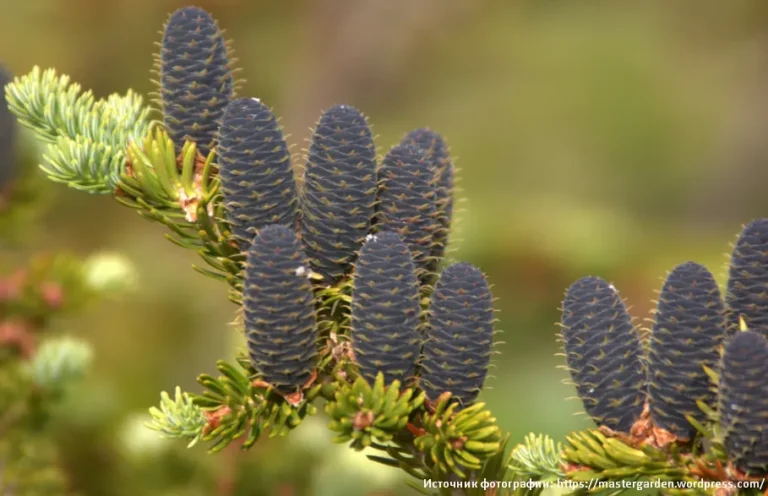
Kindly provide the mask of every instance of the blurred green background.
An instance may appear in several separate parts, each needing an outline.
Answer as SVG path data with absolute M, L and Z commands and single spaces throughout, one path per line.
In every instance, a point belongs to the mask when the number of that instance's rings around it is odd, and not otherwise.
M 293 144 L 299 167 L 311 126 L 322 110 L 337 103 L 353 104 L 370 116 L 382 154 L 410 129 L 427 125 L 446 135 L 460 171 L 463 211 L 456 225 L 452 256 L 481 266 L 494 286 L 502 341 L 494 373 L 483 396 L 515 443 L 531 430 L 559 437 L 588 424 L 564 379 L 556 339 L 559 301 L 566 287 L 579 276 L 597 274 L 617 284 L 639 323 L 645 326 L 665 272 L 689 258 L 708 265 L 722 280 L 730 244 L 744 222 L 768 214 L 768 167 L 768 4 L 763 0 L 616 1 L 322 0 L 289 1 L 201 0 L 195 4 L 212 12 L 233 40 L 245 83 L 240 95 L 258 97 L 275 108 Z M 142 427 L 147 407 L 157 402 L 160 390 L 196 389 L 195 376 L 213 371 L 217 358 L 231 358 L 241 339 L 229 325 L 235 308 L 226 301 L 226 287 L 193 272 L 197 258 L 163 239 L 164 231 L 108 198 L 93 197 L 58 187 L 29 250 L 119 251 L 135 263 L 142 289 L 118 301 L 102 303 L 82 317 L 58 324 L 95 344 L 95 372 L 62 411 L 60 437 L 66 465 L 76 488 L 86 495 L 408 495 L 396 471 L 380 467 L 327 442 L 322 417 L 310 420 L 288 439 L 261 443 L 248 454 L 232 450 L 216 456 L 163 441 Z M 18 75 L 34 66 L 55 67 L 101 96 L 131 88 L 150 94 L 152 58 L 166 15 L 186 2 L 150 0 L 0 0 L 0 58 Z

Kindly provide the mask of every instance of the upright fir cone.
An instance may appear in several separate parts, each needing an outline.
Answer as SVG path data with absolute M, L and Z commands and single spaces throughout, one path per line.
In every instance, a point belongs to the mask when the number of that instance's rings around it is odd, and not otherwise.
M 427 398 L 434 402 L 443 392 L 450 392 L 464 407 L 473 402 L 482 388 L 490 362 L 492 352 L 494 328 L 493 299 L 485 277 L 480 270 L 468 263 L 460 262 L 443 269 L 430 300 L 428 325 L 424 344 L 421 380 Z
M 245 98 L 232 101 L 227 107 L 220 131 L 220 141 L 218 147 L 218 158 L 223 196 L 228 218 L 234 235 L 244 251 L 249 246 L 256 232 L 268 224 L 278 224 L 295 229 L 298 209 L 297 188 L 288 148 L 276 118 L 268 107 L 257 99 Z
M 739 317 L 743 318 L 749 329 L 768 336 L 768 281 L 768 218 L 762 218 L 752 222 L 743 229 L 735 245 L 731 256 L 728 277 L 726 297 L 727 327 L 728 335 L 732 335 L 739 330 Z
M 0 96 L 0 195 L 7 188 L 15 176 L 17 165 L 16 141 L 17 129 L 16 117 L 12 114 L 7 105 L 4 88 L 9 83 L 13 81 L 13 76 L 4 66 L 0 65 L 0 86 L 3 90 Z
M 209 13 L 199 7 L 185 7 L 173 12 L 165 26 L 159 59 L 160 93 L 164 125 L 179 152 L 186 140 L 195 141 L 200 152 L 206 157 L 214 146 L 218 130 L 225 108 L 234 95 L 233 69 L 227 44 L 217 23 Z
M 725 448 L 729 459 L 739 470 L 755 475 L 762 475 L 768 473 L 768 380 L 768 342 L 761 334 L 751 331 L 738 331 L 726 345 L 720 370 L 719 386 L 721 426 L 725 434 Z
M 323 113 L 312 136 L 301 199 L 301 213 L 302 239 L 314 270 L 330 282 L 337 280 L 348 272 L 355 257 L 371 227 L 376 197 L 376 151 L 371 131 L 364 115 L 351 106 L 341 105 L 332 108 Z
M 426 151 L 416 146 L 406 143 L 402 143 L 392 148 L 384 158 L 379 170 L 378 185 L 377 229 L 397 232 L 407 244 L 412 252 L 419 277 L 429 276 L 429 269 L 432 263 L 433 238 L 440 227 L 436 212 L 434 180 L 435 168 L 428 159 Z
M 646 397 L 646 381 L 640 337 L 622 300 L 614 287 L 599 277 L 586 277 L 577 281 L 567 290 L 562 307 L 562 335 L 567 365 L 587 414 L 600 426 L 604 426 L 616 431 L 628 433 L 635 422 L 641 417 Z
M 245 272 L 243 295 L 244 319 L 250 359 L 260 378 L 271 385 L 280 393 L 286 396 L 298 394 L 313 379 L 318 355 L 314 299 L 311 282 L 308 277 L 310 270 L 300 242 L 293 229 L 280 225 L 271 225 L 263 228 L 248 251 Z
M 704 366 L 716 370 L 719 365 L 720 351 L 724 336 L 724 304 L 715 279 L 708 269 L 694 262 L 686 262 L 676 267 L 668 276 L 661 290 L 650 344 L 649 383 L 650 411 L 654 425 L 672 433 L 681 440 L 690 440 L 697 431 L 685 417 L 691 416 L 703 424 L 706 420 L 705 415 L 697 405 L 699 399 L 714 409 L 715 396 Z
M 361 375 L 372 385 L 379 372 L 383 373 L 386 385 L 397 379 L 402 384 L 409 383 L 414 376 L 421 342 L 419 287 L 410 251 L 398 234 L 391 232 L 381 232 L 376 235 L 370 235 L 361 250 L 354 272 L 351 311 L 351 340 L 354 357 Z
M 454 204 L 454 196 L 455 168 L 446 142 L 440 134 L 433 130 L 426 128 L 419 128 L 408 133 L 402 141 L 411 144 L 426 150 L 428 161 L 433 165 L 435 172 L 435 211 L 440 227 L 436 230 L 433 240 L 432 255 L 433 259 L 431 269 L 435 270 L 444 257 L 449 240 L 452 223 Z

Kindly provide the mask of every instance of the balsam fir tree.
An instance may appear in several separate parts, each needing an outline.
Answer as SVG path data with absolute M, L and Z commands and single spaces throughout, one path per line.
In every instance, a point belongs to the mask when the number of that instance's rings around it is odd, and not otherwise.
M 194 6 L 170 14 L 157 56 L 158 98 L 155 109 L 132 91 L 98 100 L 62 75 L 36 68 L 5 87 L 9 110 L 47 146 L 42 172 L 51 180 L 88 193 L 109 195 L 146 218 L 166 226 L 175 245 L 197 252 L 204 263 L 196 271 L 226 283 L 248 349 L 217 364 L 218 375 L 199 375 L 200 391 L 163 392 L 148 427 L 216 454 L 234 442 L 247 451 L 261 438 L 290 435 L 306 419 L 323 409 L 336 442 L 368 453 L 371 460 L 413 476 L 412 487 L 427 494 L 537 494 L 542 491 L 520 486 L 528 481 L 660 479 L 670 481 L 735 483 L 745 495 L 757 492 L 744 486 L 768 474 L 765 416 L 764 278 L 766 266 L 760 220 L 746 227 L 733 252 L 728 284 L 723 296 L 706 268 L 690 261 L 672 270 L 662 289 L 650 340 L 645 339 L 615 287 L 599 277 L 582 278 L 568 289 L 562 308 L 562 339 L 567 368 L 595 428 L 570 434 L 562 445 L 545 436 L 531 436 L 511 450 L 492 413 L 477 398 L 485 382 L 494 344 L 493 296 L 480 268 L 444 260 L 455 204 L 455 171 L 445 138 L 427 128 L 411 131 L 382 157 L 375 157 L 371 125 L 360 110 L 345 104 L 322 110 L 311 142 L 303 181 L 296 181 L 287 141 L 269 104 L 249 95 L 239 95 L 231 46 L 213 16 Z M 675 489 L 670 494 L 715 494 L 709 489 Z M 438 489 L 424 488 L 423 479 L 445 483 Z
M 380 452 L 368 455 L 371 460 L 414 476 L 413 487 L 424 491 L 422 478 L 446 482 L 437 494 L 486 494 L 473 481 L 505 479 L 507 439 L 477 395 L 483 386 L 493 349 L 494 324 L 491 292 L 482 271 L 466 263 L 446 264 L 444 257 L 453 210 L 454 171 L 445 140 L 432 130 L 411 134 L 379 160 L 368 120 L 357 108 L 342 104 L 323 111 L 311 141 L 303 182 L 296 180 L 285 136 L 269 106 L 257 98 L 238 94 L 231 47 L 213 17 L 197 7 L 185 7 L 171 14 L 163 32 L 157 68 L 159 97 L 153 109 L 132 91 L 99 100 L 53 70 L 36 69 L 5 87 L 11 112 L 48 147 L 42 170 L 49 179 L 89 193 L 110 195 L 144 217 L 167 226 L 174 244 L 197 252 L 205 264 L 196 270 L 227 284 L 248 349 L 217 364 L 219 375 L 199 375 L 200 392 L 162 393 L 160 405 L 151 409 L 150 428 L 217 453 L 235 442 L 246 451 L 262 438 L 287 435 L 322 407 L 337 442 Z

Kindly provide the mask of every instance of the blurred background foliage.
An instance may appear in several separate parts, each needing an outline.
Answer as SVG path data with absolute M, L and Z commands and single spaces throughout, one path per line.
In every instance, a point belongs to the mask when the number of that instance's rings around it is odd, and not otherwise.
M 515 443 L 532 430 L 557 437 L 587 424 L 570 387 L 562 384 L 555 324 L 562 292 L 575 278 L 592 273 L 614 281 L 642 323 L 667 270 L 687 259 L 702 262 L 723 278 L 727 251 L 742 223 L 768 214 L 768 138 L 768 4 L 762 0 L 617 1 L 319 0 L 198 0 L 196 4 L 212 12 L 233 40 L 245 83 L 241 95 L 258 97 L 274 107 L 293 142 L 298 166 L 312 125 L 323 109 L 340 102 L 355 105 L 370 116 L 382 154 L 412 128 L 427 125 L 446 135 L 459 167 L 465 207 L 456 229 L 453 256 L 480 265 L 494 285 L 503 340 L 494 376 L 483 396 Z M 396 471 L 373 465 L 344 447 L 330 446 L 322 417 L 309 420 L 291 438 L 260 443 L 248 454 L 233 449 L 214 457 L 163 441 L 143 427 L 147 407 L 156 403 L 160 390 L 196 389 L 196 374 L 214 371 L 216 358 L 230 358 L 243 341 L 229 326 L 235 308 L 227 302 L 225 286 L 198 275 L 189 267 L 198 260 L 163 239 L 163 231 L 107 197 L 92 197 L 55 186 L 48 212 L 36 228 L 31 250 L 119 251 L 134 261 L 141 290 L 119 301 L 107 301 L 65 325 L 94 344 L 94 372 L 64 409 L 57 432 L 74 488 L 87 495 L 233 495 L 407 495 Z M 0 0 L 0 58 L 19 76 L 35 65 L 56 68 L 101 96 L 131 87 L 145 95 L 154 89 L 148 78 L 159 32 L 168 14 L 187 2 L 160 0 Z

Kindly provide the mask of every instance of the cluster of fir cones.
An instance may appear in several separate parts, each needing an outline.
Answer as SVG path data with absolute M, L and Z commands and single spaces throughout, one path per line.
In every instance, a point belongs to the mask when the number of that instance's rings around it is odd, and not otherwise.
M 347 104 L 325 110 L 313 132 L 301 189 L 295 179 L 289 149 L 277 119 L 268 106 L 256 98 L 235 98 L 231 50 L 214 18 L 198 7 L 185 7 L 173 13 L 165 26 L 157 67 L 164 127 L 180 152 L 185 141 L 193 141 L 203 156 L 215 150 L 224 203 L 233 241 L 245 255 L 242 299 L 250 359 L 262 382 L 296 405 L 303 397 L 302 392 L 315 380 L 320 351 L 318 344 L 323 316 L 317 314 L 318 289 L 351 283 L 352 293 L 348 313 L 351 354 L 360 374 L 372 384 L 379 373 L 387 383 L 418 384 L 432 402 L 447 391 L 464 406 L 472 402 L 482 387 L 492 354 L 494 323 L 491 293 L 483 273 L 468 263 L 454 263 L 436 275 L 445 254 L 453 214 L 455 170 L 444 139 L 431 129 L 418 129 L 409 133 L 378 162 L 373 136 L 365 116 Z M 420 298 L 431 293 L 429 309 L 424 313 Z
M 740 234 L 731 254 L 726 291 L 723 296 L 712 274 L 702 265 L 692 262 L 683 263 L 670 272 L 661 289 L 649 340 L 641 336 L 615 287 L 597 277 L 586 277 L 577 281 L 567 290 L 562 307 L 562 337 L 567 366 L 586 411 L 601 428 L 635 445 L 650 444 L 659 448 L 673 443 L 692 449 L 699 428 L 710 424 L 707 412 L 716 412 L 729 463 L 721 476 L 728 480 L 768 475 L 768 296 L 768 219 L 759 219 L 747 225 Z

